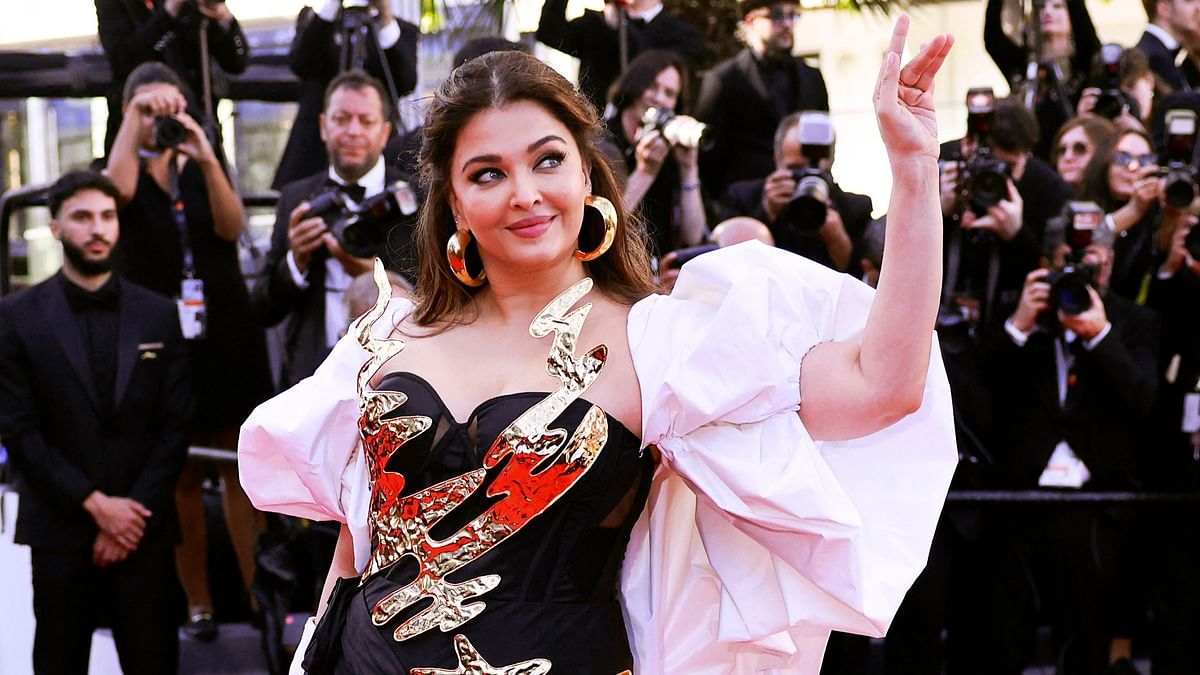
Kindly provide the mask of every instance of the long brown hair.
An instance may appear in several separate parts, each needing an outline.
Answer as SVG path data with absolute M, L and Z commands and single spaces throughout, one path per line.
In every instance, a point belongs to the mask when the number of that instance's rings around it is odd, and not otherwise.
M 449 203 L 451 190 L 450 165 L 460 132 L 477 113 L 523 100 L 539 104 L 568 128 L 580 150 L 582 161 L 591 167 L 592 193 L 610 199 L 618 214 L 617 235 L 610 249 L 598 259 L 583 264 L 599 291 L 618 301 L 631 304 L 655 292 L 644 228 L 627 211 L 618 182 L 603 154 L 596 147 L 603 130 L 594 106 L 563 77 L 536 58 L 520 52 L 493 52 L 471 60 L 453 71 L 448 79 L 436 90 L 426 115 L 420 159 L 420 178 L 427 194 L 415 233 L 418 255 L 417 304 L 413 315 L 417 325 L 428 326 L 447 321 L 469 320 L 462 315 L 472 304 L 477 288 L 467 288 L 452 275 L 445 256 L 446 243 L 456 228 Z M 580 239 L 597 242 L 600 236 L 589 225 L 586 217 Z
M 1109 182 L 1109 171 L 1114 155 L 1121 140 L 1127 136 L 1138 136 L 1145 140 L 1151 149 L 1155 146 L 1147 133 L 1137 129 L 1128 128 L 1120 131 L 1112 140 L 1111 144 L 1096 148 L 1089 163 L 1085 166 L 1081 191 L 1085 199 L 1093 200 L 1106 211 L 1113 211 L 1127 201 L 1112 194 Z

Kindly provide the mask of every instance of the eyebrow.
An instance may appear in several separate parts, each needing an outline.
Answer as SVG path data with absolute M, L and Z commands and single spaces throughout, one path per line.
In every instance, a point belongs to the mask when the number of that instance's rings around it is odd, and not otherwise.
M 472 163 L 484 163 L 499 162 L 501 159 L 500 155 L 490 154 L 472 157 L 465 162 L 462 168 L 464 172 Z M 544 145 L 552 141 L 557 141 L 565 143 L 564 139 L 554 134 L 550 134 L 530 144 L 527 148 L 527 153 L 532 153 Z

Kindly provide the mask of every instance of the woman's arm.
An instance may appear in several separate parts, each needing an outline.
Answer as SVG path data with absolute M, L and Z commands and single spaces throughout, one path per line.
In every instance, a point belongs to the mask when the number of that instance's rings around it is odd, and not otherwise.
M 213 218 L 214 230 L 218 237 L 228 241 L 236 241 L 243 231 L 245 219 L 241 201 L 228 178 L 221 163 L 202 128 L 195 120 L 185 113 L 175 115 L 188 131 L 187 139 L 177 147 L 179 151 L 197 163 L 203 174 L 210 208 Z
M 1026 64 L 1026 52 L 1003 31 L 1002 20 L 1003 0 L 988 0 L 985 10 L 985 21 L 983 34 L 985 49 L 1002 74 L 1010 82 L 1018 75 L 1023 75 Z
M 702 197 L 698 161 L 698 148 L 676 147 L 672 148 L 679 169 L 680 181 L 680 196 L 679 247 L 686 247 L 700 244 L 708 234 L 707 218 Z
M 877 291 L 860 344 L 828 342 L 817 345 L 805 356 L 800 376 L 801 400 L 800 417 L 816 440 L 846 439 L 870 434 L 917 410 L 922 402 L 941 283 L 942 230 L 937 159 L 939 152 L 933 96 L 933 79 L 954 42 L 951 36 L 935 36 L 903 70 L 898 66 L 908 28 L 908 17 L 899 18 L 875 93 L 875 106 L 881 135 L 888 152 L 894 183 L 887 217 L 890 224 Z
M 352 539 L 348 527 L 343 523 L 340 528 L 333 556 L 317 607 L 316 616 L 318 620 L 322 617 L 327 605 L 334 586 L 339 579 L 357 577 L 358 573 L 354 565 Z
M 144 87 L 125 104 L 122 122 L 110 151 L 104 172 L 117 188 L 119 193 L 118 206 L 123 207 L 132 200 L 136 192 L 141 170 L 139 150 L 152 130 L 157 117 L 179 115 L 185 110 L 187 102 L 182 93 L 173 87 Z

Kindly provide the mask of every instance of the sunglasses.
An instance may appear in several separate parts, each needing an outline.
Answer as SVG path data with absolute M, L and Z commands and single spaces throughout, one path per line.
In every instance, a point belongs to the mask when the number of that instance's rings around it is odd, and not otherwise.
M 1112 163 L 1117 166 L 1124 167 L 1128 167 L 1136 160 L 1139 166 L 1157 165 L 1157 155 L 1150 153 L 1136 155 L 1123 151 L 1116 151 L 1112 157 Z
M 1059 145 L 1057 148 L 1057 152 L 1060 157 L 1070 155 L 1085 156 L 1092 152 L 1091 147 L 1082 142 L 1077 142 L 1067 145 L 1068 144 Z

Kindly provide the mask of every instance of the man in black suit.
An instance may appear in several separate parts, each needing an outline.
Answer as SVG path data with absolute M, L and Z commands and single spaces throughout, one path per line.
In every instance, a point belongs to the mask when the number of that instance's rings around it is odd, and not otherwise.
M 318 9 L 304 7 L 297 20 L 296 31 L 289 53 L 289 66 L 300 79 L 299 106 L 271 187 L 276 189 L 323 170 L 330 161 L 321 137 L 319 117 L 325 106 L 325 94 L 329 84 L 340 72 L 359 69 L 390 85 L 385 96 L 393 110 L 398 98 L 413 90 L 417 82 L 417 45 L 420 32 L 418 26 L 393 16 L 390 0 L 371 0 L 370 7 L 373 12 L 368 20 L 373 24 L 378 43 L 368 37 L 360 47 L 359 59 L 349 53 L 342 28 L 366 16 L 367 8 L 343 9 L 341 0 L 324 0 Z M 397 121 L 389 116 L 388 123 Z
M 712 194 L 722 194 L 733 182 L 764 177 L 774 169 L 772 139 L 781 120 L 790 113 L 802 110 L 829 111 L 828 96 L 822 74 L 793 55 L 795 21 L 799 19 L 798 2 L 791 0 L 744 0 L 738 4 L 744 18 L 741 25 L 747 48 L 708 71 L 703 80 L 696 108 L 697 118 L 711 126 L 715 143 L 701 155 L 701 180 Z
M 17 474 L 20 497 L 15 542 L 31 546 L 35 634 L 33 660 L 36 673 L 87 673 L 91 634 L 108 611 L 123 672 L 152 675 L 178 670 L 177 613 L 170 600 L 177 595 L 173 551 L 179 535 L 174 502 L 175 486 L 185 459 L 191 401 L 184 348 L 174 303 L 112 274 L 108 258 L 118 239 L 117 190 L 104 176 L 76 171 L 62 177 L 50 191 L 51 230 L 62 243 L 65 260 L 60 274 L 0 303 L 0 429 Z
M 382 153 L 390 135 L 392 106 L 382 83 L 361 71 L 348 71 L 333 79 L 327 92 L 325 110 L 320 117 L 321 136 L 330 157 L 330 165 L 316 174 L 289 184 L 282 189 L 265 270 L 267 276 L 254 291 L 254 300 L 266 324 L 272 326 L 287 318 L 285 356 L 280 385 L 286 387 L 313 373 L 350 322 L 343 296 L 354 277 L 372 271 L 373 257 L 357 257 L 346 251 L 322 217 L 309 215 L 309 201 L 330 190 L 341 192 L 350 201 L 358 205 L 400 181 L 412 179 L 385 165 Z M 388 267 L 412 279 L 416 259 L 412 247 L 412 218 L 406 218 L 388 230 L 386 243 L 373 254 L 383 257 Z
M 579 17 L 568 21 L 566 15 L 568 0 L 546 0 L 543 5 L 535 39 L 546 45 L 580 59 L 579 88 L 603 115 L 605 109 L 608 91 L 623 70 L 621 51 L 621 23 L 625 25 L 625 64 L 648 49 L 668 49 L 679 54 L 691 69 L 701 56 L 703 43 L 700 33 L 694 26 L 665 12 L 661 0 L 606 0 L 603 11 L 587 10 Z
M 1153 312 L 1106 290 L 1112 267 L 1112 226 L 1092 223 L 1089 229 L 1076 229 L 1067 223 L 1065 238 L 1048 231 L 1047 244 L 1061 270 L 1067 242 L 1076 241 L 1070 260 L 1089 269 L 1090 282 L 1073 290 L 1053 281 L 1050 269 L 1039 269 L 1029 273 L 1018 305 L 994 339 L 1000 389 L 998 417 L 1015 423 L 999 425 L 997 451 L 1000 473 L 1013 489 L 1118 490 L 1136 488 L 1135 464 L 1145 441 L 1139 433 L 1155 402 L 1159 320 Z M 1000 620 L 996 657 L 1008 665 L 1000 671 L 1019 673 L 1031 655 L 1036 597 L 1048 607 L 1063 673 L 1105 673 L 1109 667 L 1110 624 L 1117 594 L 1115 569 L 1126 532 L 1127 514 L 1118 506 L 1036 504 L 1007 515 L 1004 522 L 1012 558 L 999 570 L 997 616 Z M 1078 247 L 1080 234 L 1093 236 L 1086 248 Z
M 1155 73 L 1157 94 L 1161 97 L 1171 93 L 1191 89 L 1184 73 L 1176 61 L 1183 42 L 1200 32 L 1200 3 L 1196 0 L 1142 0 L 1149 22 L 1135 47 L 1148 56 L 1151 70 Z
M 825 215 L 822 220 L 806 222 L 806 211 L 790 207 L 797 192 L 796 173 L 808 169 L 818 169 L 828 172 L 832 161 L 832 145 L 828 146 L 828 160 L 821 160 L 821 166 L 811 166 L 798 132 L 802 117 L 807 114 L 824 116 L 824 113 L 800 113 L 791 113 L 781 121 L 774 138 L 775 170 L 764 178 L 736 182 L 729 186 L 722 204 L 724 208 L 721 219 L 737 216 L 750 216 L 767 224 L 777 246 L 809 258 L 839 271 L 848 271 L 856 276 L 861 275 L 859 243 L 871 217 L 872 205 L 870 197 L 844 191 L 835 182 L 829 181 Z
M 122 119 L 122 94 L 126 78 L 140 64 L 151 61 L 161 61 L 171 67 L 187 84 L 192 96 L 202 96 L 203 71 L 211 66 L 201 60 L 200 27 L 207 20 L 207 42 L 210 56 L 221 68 L 213 70 L 213 108 L 204 111 L 206 115 L 215 116 L 216 97 L 220 95 L 224 86 L 222 73 L 239 74 L 245 71 L 250 57 L 247 40 L 235 17 L 223 0 L 95 0 L 99 38 L 113 73 L 108 94 L 108 123 L 105 142 L 106 151 L 111 147 Z M 199 99 L 188 102 L 198 108 L 202 107 Z

